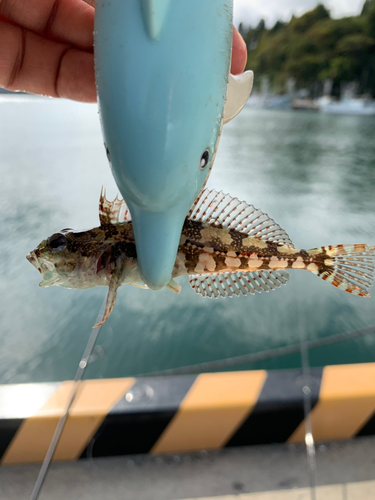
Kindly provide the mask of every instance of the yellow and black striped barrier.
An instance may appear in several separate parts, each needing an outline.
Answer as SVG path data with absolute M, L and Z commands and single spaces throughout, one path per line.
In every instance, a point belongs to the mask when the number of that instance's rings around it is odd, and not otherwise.
M 158 454 L 256 444 L 281 442 L 296 443 L 304 440 L 303 378 L 301 370 L 268 371 L 259 370 L 166 377 L 89 380 L 82 382 L 68 418 L 54 457 L 55 460 L 74 460 L 88 456 L 103 456 L 144 453 Z M 315 441 L 346 439 L 361 435 L 375 434 L 375 363 L 331 366 L 311 369 L 308 383 L 312 407 L 311 414 Z M 2 465 L 42 461 L 59 419 L 63 414 L 74 382 L 68 381 L 60 383 L 24 384 L 0 386 L 0 459 Z

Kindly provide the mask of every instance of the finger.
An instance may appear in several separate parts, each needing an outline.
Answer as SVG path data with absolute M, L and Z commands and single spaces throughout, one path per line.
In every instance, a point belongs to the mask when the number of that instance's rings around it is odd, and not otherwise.
M 234 74 L 238 74 L 243 72 L 245 68 L 247 60 L 247 48 L 245 43 L 242 37 L 235 27 L 233 27 L 233 35 L 232 50 L 231 73 Z
M 27 29 L 35 32 L 47 38 L 51 38 L 64 43 L 68 43 L 85 50 L 93 50 L 93 41 L 94 9 L 84 1 L 80 0 L 0 0 L 0 16 L 1 16 Z
M 242 37 L 235 27 L 233 25 L 233 34 L 232 51 L 231 74 L 238 74 L 243 72 L 245 68 L 247 60 L 247 48 L 245 43 Z M 87 3 L 95 7 L 95 0 L 83 0 Z
M 83 102 L 90 102 L 92 103 L 97 101 L 97 97 L 95 81 L 94 60 L 93 54 L 74 49 L 66 53 L 60 67 L 60 71 L 57 77 L 56 90 L 59 96 L 65 98 Z
M 4 87 L 10 90 L 22 90 L 33 93 L 47 95 L 53 97 L 62 97 L 85 102 L 96 102 L 96 95 L 93 54 L 79 50 L 69 45 L 45 39 L 25 29 L 0 21 L 0 87 Z

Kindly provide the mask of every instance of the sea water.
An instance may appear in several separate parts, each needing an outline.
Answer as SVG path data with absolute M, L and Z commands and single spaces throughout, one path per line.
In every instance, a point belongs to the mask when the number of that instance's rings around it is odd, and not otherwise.
M 60 100 L 33 98 L 16 99 L 6 96 L 0 102 L 0 383 L 17 383 L 72 379 L 107 289 L 71 290 L 55 287 L 44 289 L 37 287 L 41 277 L 24 257 L 45 238 L 63 228 L 88 229 L 98 225 L 98 202 L 101 186 L 106 186 L 109 200 L 118 193 L 103 148 L 97 106 Z M 373 117 L 337 116 L 305 112 L 254 110 L 247 108 L 224 129 L 216 161 L 208 186 L 245 200 L 267 213 L 286 230 L 297 248 L 311 248 L 330 244 L 375 243 L 375 121 Z M 309 341 L 375 325 L 375 290 L 372 299 L 359 298 L 339 290 L 306 271 L 291 270 L 290 283 L 272 292 L 229 299 L 207 300 L 195 294 L 190 288 L 187 278 L 178 278 L 183 288 L 180 296 L 165 290 L 155 292 L 127 286 L 120 289 L 114 311 L 100 333 L 97 359 L 89 365 L 86 377 L 120 377 L 174 368 L 298 344 L 300 327 Z M 327 364 L 375 361 L 375 333 L 365 337 L 311 350 L 309 363 L 315 367 Z M 235 368 L 284 368 L 300 366 L 299 351 L 292 355 L 240 365 Z

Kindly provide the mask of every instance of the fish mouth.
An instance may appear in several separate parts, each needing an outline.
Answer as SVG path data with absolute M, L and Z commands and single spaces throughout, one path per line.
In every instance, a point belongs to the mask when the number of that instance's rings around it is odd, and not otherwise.
M 26 258 L 42 275 L 42 270 L 40 266 L 39 262 L 35 253 L 35 251 L 31 251 L 26 257 Z
M 57 275 L 53 264 L 47 261 L 42 260 L 42 262 L 39 262 L 37 254 L 35 250 L 29 253 L 26 258 L 39 272 L 42 276 L 42 280 L 39 284 L 39 286 L 44 287 L 48 287 L 54 285 L 59 281 L 59 277 Z

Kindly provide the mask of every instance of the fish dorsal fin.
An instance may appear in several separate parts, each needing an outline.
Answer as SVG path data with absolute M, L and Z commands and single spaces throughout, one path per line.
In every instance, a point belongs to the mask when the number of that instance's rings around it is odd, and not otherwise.
M 202 193 L 200 197 L 195 200 L 187 216 L 191 220 L 232 229 L 245 234 L 267 241 L 273 242 L 279 245 L 285 245 L 293 249 L 294 247 L 287 233 L 267 215 L 253 206 L 234 198 L 227 194 L 213 190 L 205 189 Z
M 223 113 L 223 124 L 227 123 L 238 115 L 245 105 L 250 95 L 253 85 L 254 75 L 252 71 L 247 71 L 238 75 L 229 75 L 227 88 L 226 101 Z
M 263 291 L 267 292 L 277 288 L 289 281 L 289 272 L 282 270 L 280 271 L 268 271 L 246 272 L 229 273 L 227 272 L 219 274 L 218 273 L 198 275 L 191 275 L 189 281 L 191 286 L 196 293 L 208 298 L 229 297 L 251 294 L 259 293 Z
M 129 210 L 124 200 L 118 198 L 118 196 L 110 203 L 106 198 L 106 193 L 102 188 L 100 196 L 99 207 L 99 217 L 101 225 L 110 224 L 116 224 L 124 222 L 131 222 L 131 215 Z

